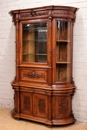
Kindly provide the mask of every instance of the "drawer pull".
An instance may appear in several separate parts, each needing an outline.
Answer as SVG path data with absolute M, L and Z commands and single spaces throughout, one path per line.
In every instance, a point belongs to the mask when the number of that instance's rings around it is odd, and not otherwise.
M 34 92 L 34 89 L 32 88 L 31 87 L 30 92 Z

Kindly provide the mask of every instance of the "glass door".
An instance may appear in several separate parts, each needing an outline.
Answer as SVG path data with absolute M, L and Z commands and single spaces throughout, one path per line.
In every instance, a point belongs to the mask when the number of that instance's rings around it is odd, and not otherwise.
M 57 34 L 56 37 L 56 81 L 59 82 L 69 82 L 70 78 L 70 22 L 62 21 L 57 21 L 56 26 L 57 27 L 56 34 Z
M 40 23 L 34 23 L 22 24 L 22 62 L 42 62 L 46 63 L 47 61 L 47 24 L 46 22 L 42 22 Z

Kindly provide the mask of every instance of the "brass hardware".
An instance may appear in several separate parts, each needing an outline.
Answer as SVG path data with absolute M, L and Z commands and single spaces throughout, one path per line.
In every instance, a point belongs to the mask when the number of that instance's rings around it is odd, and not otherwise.
M 31 87 L 30 92 L 34 92 L 34 89 L 32 88 Z

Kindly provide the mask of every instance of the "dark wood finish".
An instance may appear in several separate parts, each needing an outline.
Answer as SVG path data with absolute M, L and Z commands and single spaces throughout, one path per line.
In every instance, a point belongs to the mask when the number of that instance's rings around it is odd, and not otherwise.
M 13 10 L 9 13 L 13 16 L 13 21 L 16 27 L 16 74 L 15 78 L 11 83 L 15 92 L 14 97 L 14 108 L 12 112 L 13 117 L 18 119 L 21 118 L 30 120 L 43 123 L 49 125 L 64 125 L 72 123 L 76 120 L 75 119 L 72 113 L 72 97 L 74 93 L 75 87 L 74 83 L 72 79 L 72 62 L 73 40 L 73 25 L 75 20 L 77 8 L 73 7 L 61 6 L 44 6 L 46 7 L 33 8 L 29 9 Z M 27 30 L 28 31 L 23 32 L 22 28 L 24 24 L 30 26 L 30 24 L 33 25 L 36 23 L 45 23 L 43 22 L 47 23 L 47 30 L 46 28 L 47 33 L 44 33 L 44 30 L 39 31 L 38 35 L 40 35 L 38 37 L 41 41 L 35 43 L 35 37 L 37 40 L 37 34 L 33 30 L 31 33 Z M 34 55 L 31 57 L 30 53 Z M 63 26 L 64 24 L 64 30 L 63 28 L 62 24 Z

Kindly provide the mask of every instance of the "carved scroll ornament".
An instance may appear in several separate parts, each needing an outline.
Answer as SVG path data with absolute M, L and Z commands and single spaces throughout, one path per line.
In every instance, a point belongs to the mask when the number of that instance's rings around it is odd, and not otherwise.
M 63 102 L 62 100 L 60 101 L 59 102 L 59 112 L 60 114 L 64 114 L 68 112 L 69 106 L 69 102 L 67 101 Z
M 38 78 L 36 79 L 40 78 L 44 78 L 45 77 L 44 74 L 40 74 L 35 72 L 36 71 L 31 71 L 33 72 L 24 73 L 24 76 L 30 78 Z
M 45 15 L 48 15 L 48 11 L 35 11 L 31 10 L 30 12 L 26 13 L 24 13 L 20 14 L 20 19 L 29 17 L 33 17 Z

